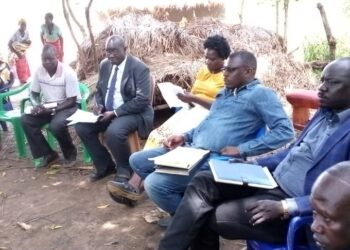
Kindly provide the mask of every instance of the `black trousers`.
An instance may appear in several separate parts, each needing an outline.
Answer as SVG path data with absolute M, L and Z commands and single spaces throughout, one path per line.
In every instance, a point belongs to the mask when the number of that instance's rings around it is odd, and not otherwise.
M 228 184 L 216 183 L 210 171 L 205 171 L 197 174 L 192 180 L 188 186 L 181 202 L 177 209 L 173 219 L 159 245 L 159 250 L 184 250 L 190 248 L 192 250 L 215 250 L 220 248 L 219 243 L 219 236 L 229 239 L 252 239 L 273 242 L 281 242 L 285 240 L 288 226 L 288 221 L 276 220 L 264 223 L 254 226 L 249 222 L 251 216 L 245 211 L 246 207 L 249 203 L 264 199 L 275 200 L 281 200 L 288 197 L 281 189 L 277 188 L 271 190 L 254 188 Z
M 128 135 L 138 129 L 139 124 L 142 124 L 142 119 L 140 115 L 126 115 L 114 119 L 109 123 L 104 123 L 100 122 L 94 123 L 78 123 L 75 127 L 77 133 L 85 145 L 91 156 L 96 169 L 98 173 L 102 173 L 108 170 L 108 169 L 116 167 L 117 175 L 120 177 L 131 178 L 132 170 L 129 164 L 130 149 L 128 142 Z M 99 133 L 104 131 L 108 149 L 102 144 L 99 138 Z M 115 164 L 108 150 L 109 149 L 116 163 Z
M 68 129 L 67 125 L 68 121 L 66 119 L 70 116 L 77 110 L 77 106 L 73 107 L 58 111 L 55 115 L 42 115 L 36 116 L 29 114 L 24 114 L 21 118 L 22 125 L 30 148 L 33 158 L 38 158 L 49 154 L 53 152 L 47 141 L 44 136 L 41 129 L 45 124 L 49 124 L 49 129 L 55 137 L 59 144 L 65 159 L 70 159 L 76 157 L 77 151 L 73 143 L 70 135 Z

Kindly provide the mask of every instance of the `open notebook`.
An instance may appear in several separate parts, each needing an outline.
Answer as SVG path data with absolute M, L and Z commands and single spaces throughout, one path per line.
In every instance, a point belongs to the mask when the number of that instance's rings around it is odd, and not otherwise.
M 259 165 L 240 163 L 231 163 L 226 160 L 214 159 L 210 159 L 209 164 L 215 180 L 217 182 L 239 185 L 246 185 L 259 188 L 272 189 L 278 186 L 268 169 Z
M 164 173 L 184 175 L 189 175 L 190 171 L 204 158 L 208 155 L 210 151 L 208 150 L 199 149 L 187 147 L 178 147 L 160 156 L 153 158 L 148 159 L 153 160 L 156 166 L 155 172 Z

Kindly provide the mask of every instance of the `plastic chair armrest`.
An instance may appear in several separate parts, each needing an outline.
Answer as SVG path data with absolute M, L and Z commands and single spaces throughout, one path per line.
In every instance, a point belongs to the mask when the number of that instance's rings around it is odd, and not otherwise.
M 295 216 L 297 217 L 293 217 L 289 224 L 287 239 L 287 249 L 295 249 L 295 246 L 297 231 L 306 225 L 310 225 L 312 222 L 312 216 Z

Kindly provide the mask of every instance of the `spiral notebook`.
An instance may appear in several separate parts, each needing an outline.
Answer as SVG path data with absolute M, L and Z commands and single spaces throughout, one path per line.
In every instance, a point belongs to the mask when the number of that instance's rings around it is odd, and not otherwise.
M 253 187 L 268 189 L 272 189 L 277 187 L 278 185 L 271 174 L 267 168 L 259 165 L 240 163 L 231 163 L 226 160 L 214 159 L 210 159 L 209 164 L 212 172 L 214 176 L 215 181 L 218 182 L 237 185 L 245 185 Z

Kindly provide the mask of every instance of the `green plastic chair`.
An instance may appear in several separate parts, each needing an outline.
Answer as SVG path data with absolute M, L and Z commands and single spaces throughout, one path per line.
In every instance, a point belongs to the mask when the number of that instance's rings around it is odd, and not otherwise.
M 23 130 L 20 119 L 21 117 L 21 109 L 15 109 L 7 111 L 4 106 L 3 101 L 6 98 L 10 96 L 16 95 L 28 89 L 30 83 L 26 83 L 26 84 L 20 86 L 16 88 L 9 90 L 8 92 L 0 93 L 0 121 L 8 122 L 12 124 L 14 132 L 17 152 L 20 158 L 27 156 L 27 153 L 25 145 L 25 138 Z
M 80 82 L 79 85 L 79 87 L 81 95 L 80 109 L 87 111 L 87 102 L 90 92 L 88 86 L 84 83 Z M 44 127 L 46 131 L 47 139 L 47 140 L 49 144 L 52 149 L 56 149 L 57 147 L 57 142 L 53 134 L 49 131 L 48 126 L 49 125 L 45 125 Z M 83 159 L 84 163 L 91 163 L 92 161 L 91 157 L 87 150 L 85 146 L 83 144 Z M 38 165 L 40 163 L 35 163 L 35 165 Z
M 90 92 L 88 87 L 85 83 L 79 82 L 79 87 L 81 95 L 80 109 L 87 111 L 87 101 L 90 94 Z M 53 134 L 52 134 L 48 128 L 48 125 L 46 125 L 42 128 L 45 129 L 46 134 L 46 138 L 49 144 L 52 149 L 56 149 L 57 147 L 57 143 L 56 139 Z M 84 145 L 83 146 L 83 159 L 84 163 L 91 163 L 92 161 L 91 157 Z M 28 98 L 21 100 L 21 113 L 23 113 L 25 108 L 26 102 L 31 100 Z M 34 161 L 34 165 L 35 167 L 41 164 L 41 159 L 37 159 L 35 160 Z

